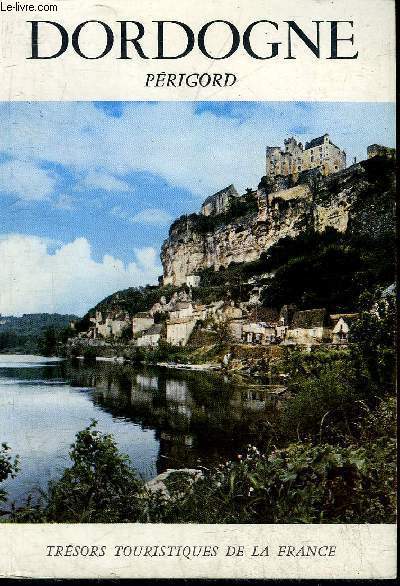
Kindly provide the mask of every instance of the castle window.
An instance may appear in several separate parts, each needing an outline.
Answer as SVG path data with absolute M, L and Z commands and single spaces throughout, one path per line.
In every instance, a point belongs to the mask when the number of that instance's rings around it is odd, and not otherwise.
M 335 166 L 335 170 L 338 170 L 338 166 L 336 164 Z
M 301 167 L 299 165 L 298 167 L 298 171 L 301 171 Z
M 313 149 L 312 148 L 310 152 L 311 152 L 312 155 L 313 153 Z
M 311 162 L 315 161 L 314 160 L 314 158 L 312 155 L 311 157 Z
M 320 145 L 319 150 L 322 151 L 322 146 L 321 147 Z

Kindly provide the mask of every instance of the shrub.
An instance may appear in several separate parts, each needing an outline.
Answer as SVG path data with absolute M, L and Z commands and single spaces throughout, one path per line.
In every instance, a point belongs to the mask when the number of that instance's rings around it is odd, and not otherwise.
M 96 359 L 96 355 L 98 354 L 98 349 L 95 348 L 95 347 L 87 346 L 83 348 L 83 354 L 85 362 L 90 363 L 95 363 Z
M 396 452 L 394 438 L 385 436 L 377 427 L 378 436 L 371 432 L 368 438 L 345 446 L 338 446 L 327 443 L 295 442 L 284 448 L 262 453 L 254 446 L 249 446 L 246 454 L 238 456 L 237 460 L 226 462 L 190 486 L 177 482 L 169 488 L 171 499 L 164 499 L 160 493 L 149 498 L 149 517 L 154 522 L 247 523 L 384 523 L 395 522 L 396 500 L 395 480 L 396 474 Z M 392 431 L 395 419 L 393 402 L 382 403 L 381 408 Z M 363 423 L 365 429 L 371 429 L 370 422 L 380 415 L 368 414 Z
M 353 404 L 359 397 L 354 386 L 354 377 L 351 362 L 344 352 L 319 352 L 314 355 L 296 352 L 289 360 L 290 364 L 290 377 L 288 387 L 290 396 L 282 406 L 275 427 L 277 436 L 281 443 L 300 438 L 327 439 L 329 434 L 336 436 L 336 441 L 339 441 L 339 435 L 349 432 L 349 422 L 354 414 Z
M 275 448 L 261 452 L 256 446 L 249 446 L 243 455 L 210 470 L 204 469 L 204 475 L 195 481 L 182 473 L 171 475 L 167 482 L 168 493 L 148 491 L 143 483 L 137 479 L 126 456 L 120 455 L 112 436 L 97 431 L 95 422 L 78 434 L 71 450 L 72 466 L 65 470 L 60 480 L 50 483 L 46 507 L 39 503 L 34 505 L 29 497 L 24 506 L 18 509 L 12 507 L 10 520 L 17 522 L 111 522 L 216 523 L 391 523 L 395 521 L 396 501 L 396 450 L 395 439 L 396 425 L 395 398 L 389 397 L 381 400 L 373 411 L 364 404 L 363 416 L 358 419 L 359 436 L 348 435 L 343 445 L 325 442 L 297 441 L 279 449 Z M 16 462 L 10 458 L 7 447 L 3 445 L 0 455 L 0 481 L 16 472 Z
M 136 521 L 140 516 L 142 508 L 141 503 L 141 495 L 142 485 L 130 465 L 127 457 L 119 454 L 115 441 L 111 435 L 102 433 L 96 429 L 96 424 L 94 420 L 87 428 L 77 434 L 75 443 L 71 447 L 70 455 L 72 462 L 72 466 L 66 469 L 60 479 L 49 484 L 48 501 L 45 513 L 48 521 L 67 522 L 113 522 Z
M 393 388 L 395 380 L 395 334 L 396 314 L 395 299 L 389 296 L 387 298 L 378 300 L 374 307 L 374 311 L 363 311 L 359 318 L 354 324 L 350 333 L 352 359 L 358 372 L 357 378 L 360 386 L 364 386 L 369 392 L 380 393 L 381 389 L 386 387 Z
M 19 460 L 18 456 L 12 457 L 10 454 L 10 447 L 6 443 L 2 443 L 0 447 L 0 484 L 9 478 L 14 478 L 16 474 L 19 470 Z M 5 502 L 7 497 L 7 493 L 4 489 L 0 488 L 0 504 Z

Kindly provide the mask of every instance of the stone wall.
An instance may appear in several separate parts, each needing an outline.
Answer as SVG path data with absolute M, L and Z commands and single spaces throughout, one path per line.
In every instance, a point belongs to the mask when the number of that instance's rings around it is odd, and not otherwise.
M 324 176 L 345 169 L 346 165 L 346 153 L 332 143 L 328 134 L 322 136 L 312 140 L 303 147 L 302 143 L 299 143 L 292 137 L 284 141 L 284 151 L 279 147 L 266 147 L 266 175 L 269 177 L 297 175 L 303 171 L 319 168 Z
M 222 214 L 228 210 L 230 206 L 233 199 L 239 195 L 234 186 L 231 184 L 213 195 L 207 198 L 202 205 L 201 210 L 202 215 L 207 216 Z

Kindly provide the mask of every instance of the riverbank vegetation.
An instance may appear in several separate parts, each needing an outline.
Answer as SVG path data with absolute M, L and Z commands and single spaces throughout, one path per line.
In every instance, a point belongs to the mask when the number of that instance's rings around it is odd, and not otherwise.
M 390 298 L 378 303 L 375 311 L 362 314 L 353 333 L 352 345 L 346 350 L 322 350 L 310 353 L 290 352 L 281 359 L 288 376 L 288 394 L 273 420 L 265 420 L 258 445 L 248 445 L 232 460 L 222 462 L 213 469 L 200 468 L 202 475 L 196 480 L 182 473 L 169 476 L 165 482 L 166 490 L 156 491 L 139 479 L 127 457 L 120 454 L 112 436 L 102 433 L 94 422 L 78 434 L 70 452 L 71 466 L 64 471 L 60 479 L 51 483 L 39 502 L 28 499 L 24 506 L 5 506 L 5 491 L 0 493 L 3 520 L 14 522 L 125 522 L 208 523 L 389 523 L 395 520 L 396 492 L 396 413 L 394 391 L 394 304 Z M 5 444 L 0 452 L 0 482 L 17 473 L 19 464 Z
M 264 450 L 249 445 L 234 461 L 225 462 L 215 469 L 202 471 L 203 475 L 193 483 L 189 475 L 181 474 L 169 477 L 166 482 L 168 494 L 163 491 L 154 492 L 138 479 L 127 458 L 120 454 L 112 437 L 97 430 L 94 423 L 78 434 L 70 454 L 72 463 L 59 480 L 51 483 L 41 502 L 33 504 L 30 498 L 23 507 L 12 507 L 8 522 L 81 522 L 246 523 L 386 523 L 395 521 L 396 492 L 395 487 L 396 462 L 394 434 L 395 426 L 394 399 L 387 397 L 382 399 L 374 410 L 366 410 L 364 416 L 357 419 L 359 433 L 340 437 L 337 443 L 318 442 L 308 439 L 292 442 L 284 448 L 270 447 Z

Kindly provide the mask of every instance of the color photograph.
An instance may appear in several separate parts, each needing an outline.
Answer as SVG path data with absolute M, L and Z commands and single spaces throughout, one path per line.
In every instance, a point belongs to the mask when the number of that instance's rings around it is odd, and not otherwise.
M 137 101 L 1 102 L 0 173 L 0 524 L 26 523 L 394 524 L 396 507 L 395 306 L 395 104 L 390 102 Z

